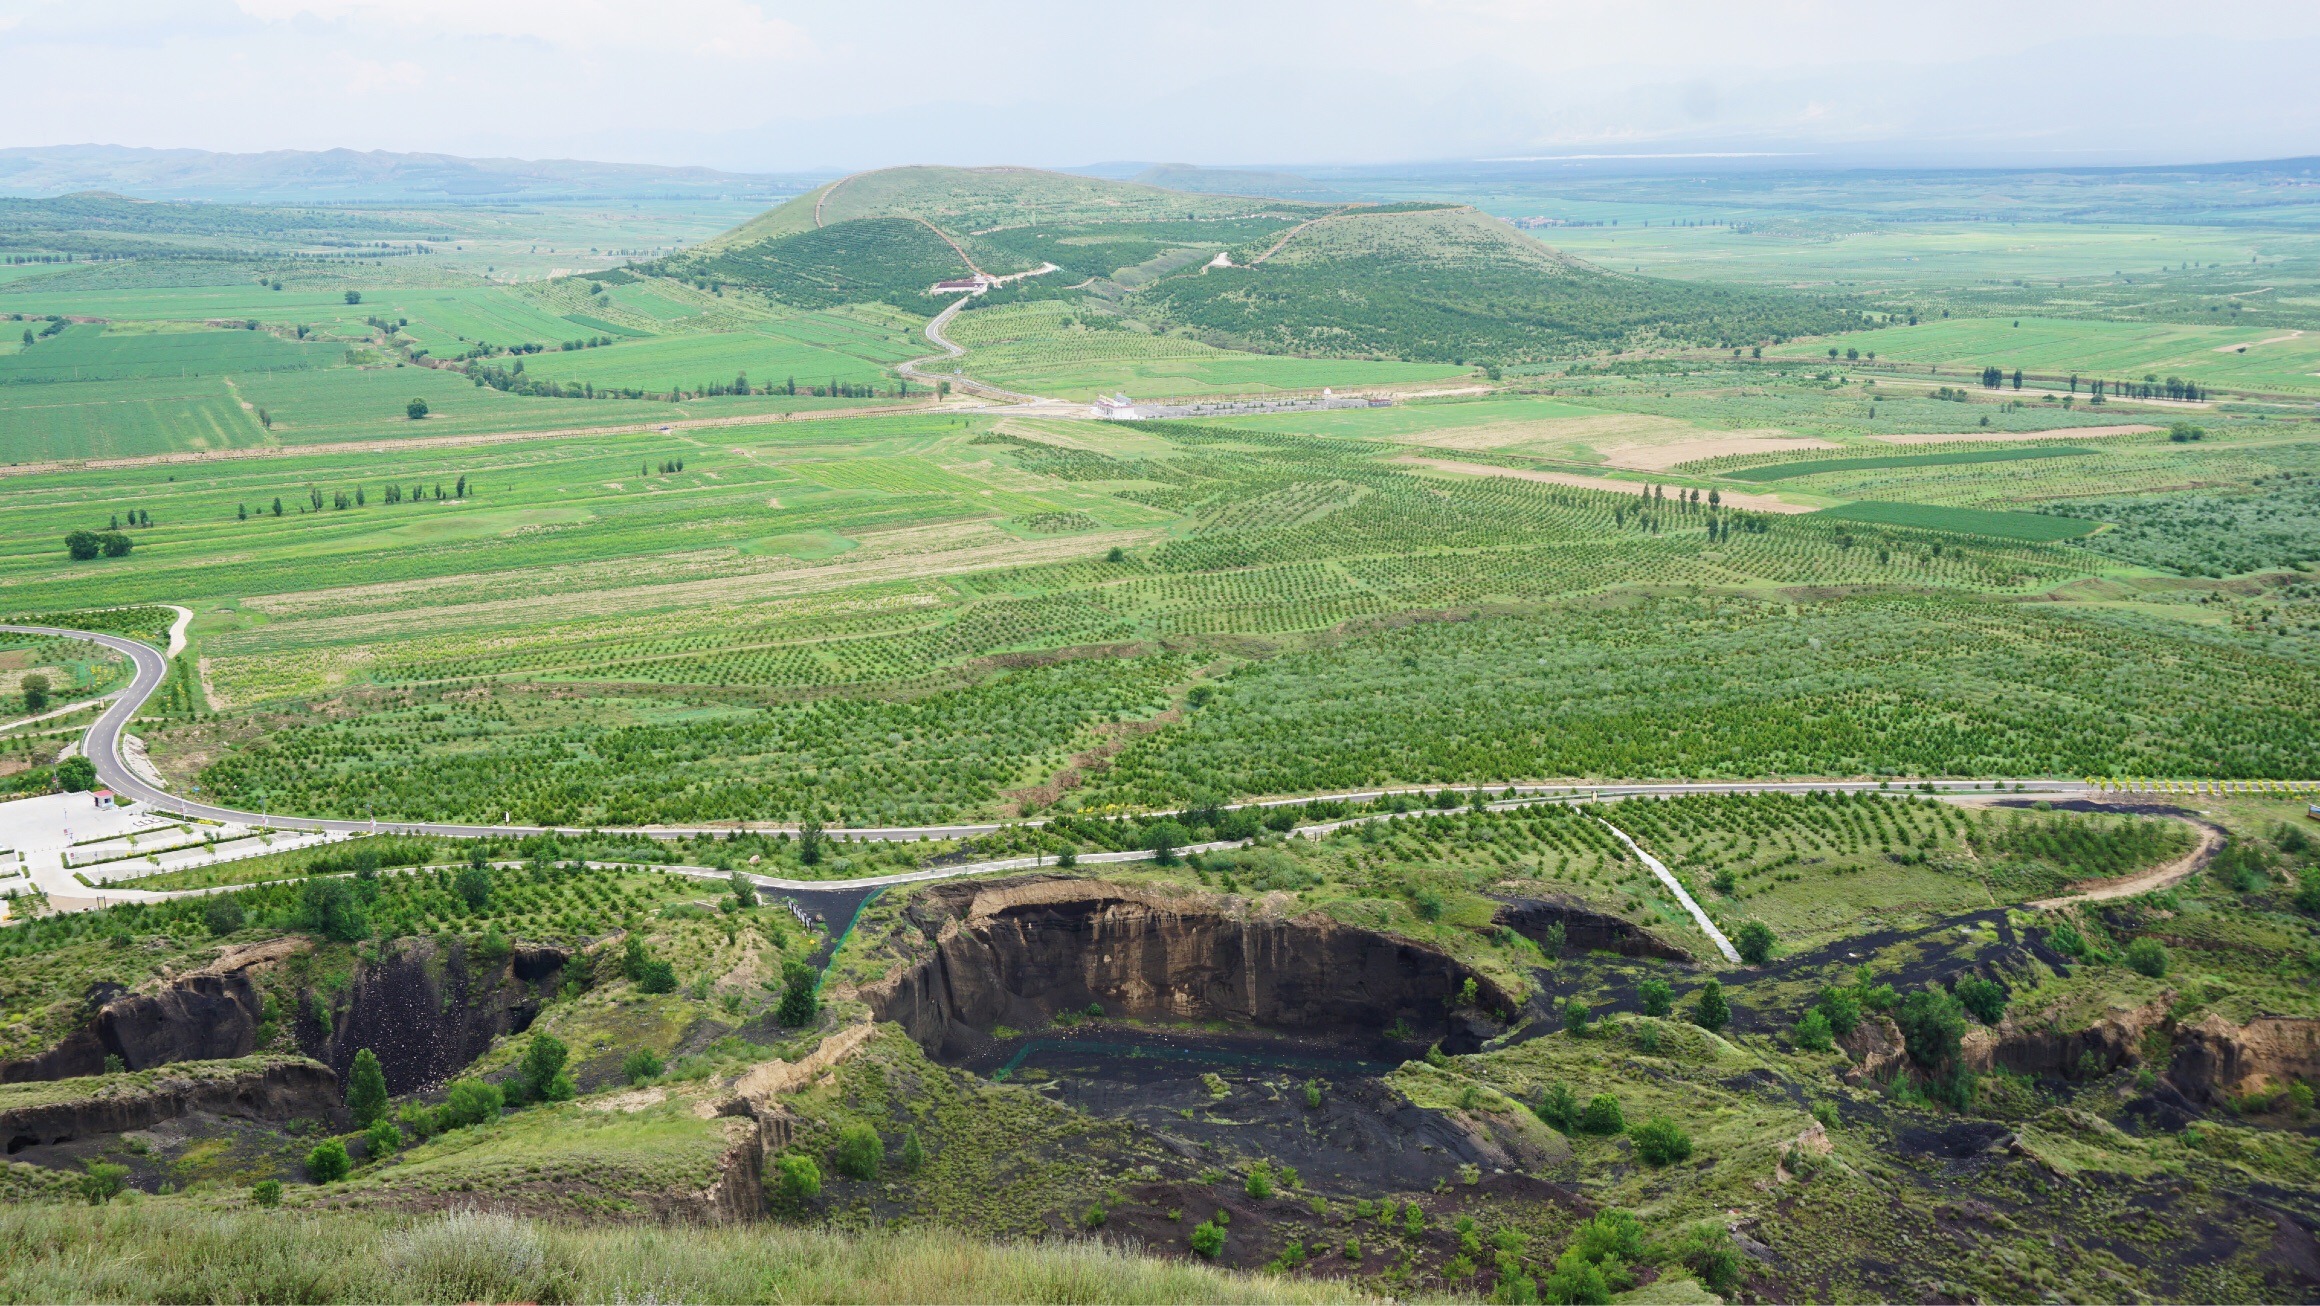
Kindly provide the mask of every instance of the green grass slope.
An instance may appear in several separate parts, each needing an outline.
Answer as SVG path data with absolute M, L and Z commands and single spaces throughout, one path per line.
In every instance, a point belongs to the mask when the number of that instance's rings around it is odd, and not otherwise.
M 1810 330 L 1835 330 L 1858 322 L 1855 311 L 1837 303 L 1777 293 L 1729 292 L 1613 273 L 1565 257 L 1473 210 L 1435 210 L 1391 213 L 1355 213 L 1308 225 L 1262 263 L 1263 246 L 1233 251 L 1236 265 L 1164 280 L 1136 294 L 1136 310 L 1153 320 L 1268 352 L 1361 354 L 1430 361 L 1511 361 L 1646 344 L 1735 344 Z
M 956 237 L 993 227 L 1031 222 L 1139 221 L 1236 216 L 1250 211 L 1250 200 L 1244 196 L 1191 194 L 1158 186 L 1105 180 L 1027 168 L 902 167 L 856 174 L 792 200 L 709 242 L 704 249 L 712 253 L 861 219 L 905 215 L 926 219 Z M 1289 205 L 1290 209 L 1309 209 L 1304 217 L 1327 211 L 1315 205 Z

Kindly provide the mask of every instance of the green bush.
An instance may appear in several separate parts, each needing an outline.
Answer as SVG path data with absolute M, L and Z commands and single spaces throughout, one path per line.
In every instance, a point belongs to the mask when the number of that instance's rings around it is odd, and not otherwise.
M 1733 940 L 1736 949 L 1746 964 L 1761 966 L 1771 959 L 1776 942 L 1775 936 L 1769 927 L 1759 920 L 1751 919 L 1742 925 Z
M 1567 1134 L 1577 1131 L 1582 1109 L 1569 1085 L 1559 1081 L 1548 1085 L 1534 1111 L 1543 1122 Z
M 1577 1124 L 1581 1132 L 1602 1135 L 1614 1135 L 1624 1131 L 1625 1125 L 1621 1104 L 1615 1096 L 1606 1093 L 1596 1095 L 1589 1100 Z
M 519 1066 L 518 1080 L 523 1098 L 530 1101 L 551 1102 L 570 1100 L 575 1094 L 574 1082 L 564 1068 L 568 1058 L 567 1046 L 552 1034 L 541 1032 L 534 1035 Z
M 777 1197 L 794 1206 L 810 1202 L 820 1197 L 822 1182 L 819 1168 L 810 1157 L 793 1154 L 787 1154 L 778 1158 L 773 1178 Z
M 90 1205 L 102 1205 L 110 1201 L 125 1189 L 129 1172 L 126 1166 L 90 1158 L 83 1161 L 84 1173 L 78 1178 L 78 1189 Z
M 370 930 L 364 904 L 352 882 L 338 877 L 309 878 L 302 887 L 299 926 L 337 942 L 350 942 L 368 937 Z
M 784 991 L 776 1012 L 776 1019 L 785 1027 L 797 1028 L 814 1024 L 818 1018 L 818 1002 L 816 991 L 820 974 L 806 964 L 792 960 L 783 962 L 784 978 Z
M 446 1102 L 437 1112 L 445 1128 L 469 1127 L 497 1120 L 505 1106 L 503 1093 L 499 1086 L 475 1079 L 462 1079 L 451 1085 Z
M 2293 900 L 2296 909 L 2307 914 L 2320 915 L 2320 868 L 2309 868 L 2300 873 L 2299 888 Z
M 1563 1010 L 1566 1029 L 1572 1033 L 1582 1035 L 1587 1032 L 1591 1016 L 1590 1006 L 1584 1001 L 1576 996 L 1566 1000 L 1563 1006 Z
M 1720 981 L 1711 978 L 1702 987 L 1695 1005 L 1693 1023 L 1713 1033 L 1720 1032 L 1730 1021 L 1730 1008 L 1723 995 Z
M 898 1160 L 900 1168 L 906 1173 L 915 1173 L 923 1168 L 926 1158 L 925 1149 L 915 1128 L 908 1128 L 905 1133 Z
M 2008 1000 L 2006 989 L 1996 982 L 1980 976 L 1968 975 L 1957 982 L 1953 991 L 1960 1004 L 1982 1024 L 1996 1026 L 2003 1017 Z
M 2148 937 L 2139 937 L 2129 944 L 2125 951 L 2125 962 L 2132 970 L 2154 979 L 2163 977 L 2169 969 L 2171 960 L 2168 949 L 2156 939 Z
M 664 994 L 674 992 L 678 986 L 672 963 L 664 960 L 650 959 L 643 963 L 636 983 L 639 991 L 646 994 Z
M 1645 1122 L 1630 1129 L 1628 1134 L 1637 1156 L 1647 1164 L 1657 1167 L 1669 1165 L 1688 1159 L 1694 1150 L 1691 1138 L 1666 1116 L 1654 1116 Z
M 373 1122 L 364 1132 L 366 1160 L 372 1162 L 380 1161 L 393 1154 L 401 1148 L 403 1141 L 402 1131 L 394 1121 L 382 1118 Z
M 1964 1007 L 1950 993 L 1935 987 L 1913 991 L 1900 1005 L 1894 1018 L 1902 1033 L 1910 1057 L 1921 1067 L 1931 1070 L 1955 1058 L 1959 1052 L 1966 1022 Z
M 1273 1177 L 1269 1166 L 1262 1161 L 1251 1168 L 1244 1181 L 1244 1191 L 1251 1199 L 1263 1201 L 1274 1195 Z
M 353 1061 L 346 1092 L 346 1104 L 356 1125 L 367 1128 L 386 1114 L 389 1103 L 388 1089 L 379 1060 L 370 1048 L 358 1049 Z
M 877 1130 L 868 1124 L 856 1123 L 841 1128 L 832 1159 L 834 1168 L 840 1173 L 859 1180 L 875 1180 L 884 1161 L 884 1144 Z
M 251 1191 L 251 1199 L 258 1207 L 271 1209 L 280 1205 L 282 1193 L 282 1185 L 279 1180 L 265 1179 L 253 1184 Z
M 494 885 L 493 875 L 488 866 L 470 864 L 460 869 L 455 876 L 452 887 L 455 894 L 465 901 L 471 912 L 481 913 L 489 907 Z
M 59 786 L 66 792 L 86 792 L 96 787 L 97 779 L 94 764 L 86 757 L 77 755 L 56 764 L 54 774 Z
M 244 928 L 246 921 L 245 911 L 238 895 L 222 894 L 212 897 L 204 904 L 203 923 L 212 936 L 230 935 Z
M 1225 1230 L 1212 1221 L 1204 1221 L 1193 1229 L 1188 1236 L 1188 1245 L 1203 1258 L 1214 1259 L 1222 1250 L 1225 1240 Z
M 1648 1016 L 1665 1018 L 1673 1011 L 1673 989 L 1666 981 L 1656 978 L 1647 978 L 1638 985 L 1638 993 L 1643 1013 Z
M 405 1103 L 397 1113 L 398 1123 L 411 1137 L 423 1141 L 435 1135 L 444 1127 L 437 1109 L 423 1104 Z
M 625 1080 L 633 1086 L 660 1076 L 665 1070 L 663 1059 L 650 1049 L 637 1049 L 626 1056 L 622 1063 L 622 1073 Z
M 1828 1052 L 1833 1046 L 1832 1031 L 1827 1016 L 1818 1008 L 1807 1011 L 1796 1023 L 1793 1032 L 1794 1041 L 1800 1049 L 1815 1052 Z
M 350 1159 L 342 1141 L 334 1138 L 326 1140 L 310 1150 L 305 1160 L 305 1170 L 315 1183 L 330 1183 L 343 1179 L 350 1169 Z
M 1833 1035 L 1840 1038 L 1850 1036 L 1858 1026 L 1862 1017 L 1862 1005 L 1858 991 L 1848 988 L 1823 988 L 1817 1001 L 1816 1009 L 1826 1020 Z

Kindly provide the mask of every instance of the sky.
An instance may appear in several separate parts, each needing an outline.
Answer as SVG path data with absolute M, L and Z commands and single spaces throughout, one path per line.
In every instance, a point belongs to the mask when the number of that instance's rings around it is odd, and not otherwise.
M 1303 166 L 1614 153 L 1766 152 L 1845 162 L 2194 162 L 2320 154 L 2320 98 L 2309 91 L 2309 69 L 2320 65 L 2320 3 L 2250 0 L 2191 6 L 2147 0 L 1757 0 L 1172 0 L 1165 4 L 1069 0 L 0 0 L 0 147 L 94 143 L 246 152 L 334 147 L 707 166 L 742 171 L 860 168 L 914 162 L 1074 165 L 1116 160 Z

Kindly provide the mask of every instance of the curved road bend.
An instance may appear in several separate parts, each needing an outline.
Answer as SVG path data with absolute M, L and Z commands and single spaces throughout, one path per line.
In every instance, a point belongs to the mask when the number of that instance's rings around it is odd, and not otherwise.
M 928 341 L 944 351 L 943 355 L 928 355 L 898 364 L 896 369 L 899 374 L 932 385 L 945 381 L 957 389 L 971 390 L 984 395 L 1025 404 L 1056 406 L 1062 403 L 1058 400 L 1007 390 L 956 374 L 946 375 L 925 373 L 918 365 L 940 359 L 947 360 L 962 357 L 967 351 L 942 333 L 942 328 L 963 309 L 974 296 L 961 292 L 956 299 L 927 323 L 923 333 Z
M 167 657 L 144 642 L 119 636 L 60 628 L 0 625 L 0 630 L 90 640 L 130 658 L 135 670 L 132 681 L 89 729 L 83 745 L 103 784 L 153 809 L 215 821 L 337 833 L 393 832 L 456 837 L 519 837 L 543 833 L 580 834 L 607 832 L 668 836 L 730 834 L 735 827 L 592 827 L 332 819 L 249 811 L 189 800 L 140 780 L 121 760 L 121 740 L 133 718 L 160 686 L 167 672 Z M 1361 802 L 1401 794 L 1514 790 L 1519 798 L 1617 799 L 1685 794 L 1879 790 L 1902 792 L 1903 781 L 1736 781 L 1606 784 L 1463 785 L 1369 789 L 1228 805 L 1262 809 L 1322 800 Z M 2099 792 L 2081 781 L 2035 780 L 1935 781 L 1934 796 L 1952 800 L 2016 792 L 2052 797 L 2081 797 Z M 1036 819 L 908 827 L 841 828 L 829 832 L 851 841 L 879 841 L 960 838 L 992 833 L 1008 827 L 1039 827 L 1046 821 Z M 862 879 L 863 884 L 906 882 L 920 873 Z M 1113 854 L 1088 853 L 1081 861 L 1125 860 Z M 770 824 L 746 827 L 768 832 L 795 828 Z M 1322 834 L 1346 821 L 1311 827 Z M 994 862 L 990 869 L 1012 869 Z

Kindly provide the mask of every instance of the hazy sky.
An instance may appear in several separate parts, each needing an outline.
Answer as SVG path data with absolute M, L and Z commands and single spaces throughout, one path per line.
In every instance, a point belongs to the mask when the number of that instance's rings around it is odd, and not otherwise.
M 1666 150 L 1790 150 L 1852 158 L 2195 160 L 2320 154 L 2320 3 L 2267 0 L 2189 5 L 2138 0 L 1758 0 L 1249 0 L 1124 4 L 1092 0 L 825 0 L 0 0 L 1 145 L 104 143 L 245 151 L 332 146 L 700 164 L 745 170 L 922 162 L 1071 164 L 1120 159 L 1317 163 Z

